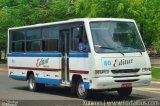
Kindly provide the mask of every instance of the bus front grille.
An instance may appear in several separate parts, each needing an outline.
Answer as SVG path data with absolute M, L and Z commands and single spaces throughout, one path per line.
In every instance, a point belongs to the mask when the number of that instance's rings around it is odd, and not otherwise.
M 121 69 L 119 70 L 111 70 L 112 73 L 115 74 L 128 73 L 136 73 L 141 69 Z
M 115 80 L 115 82 L 134 82 L 140 80 L 138 79 L 134 79 L 130 80 Z
M 141 75 L 128 75 L 126 76 L 113 76 L 114 78 L 118 78 L 131 77 L 139 77 Z

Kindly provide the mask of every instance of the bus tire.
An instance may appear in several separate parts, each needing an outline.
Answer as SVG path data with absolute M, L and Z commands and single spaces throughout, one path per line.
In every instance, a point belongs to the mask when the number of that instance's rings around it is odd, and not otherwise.
M 33 74 L 30 74 L 29 77 L 28 82 L 28 86 L 29 90 L 35 92 L 36 91 L 40 91 L 44 89 L 45 85 L 45 84 L 36 83 L 35 78 Z
M 77 95 L 80 99 L 85 99 L 86 98 L 88 94 L 88 90 L 86 89 L 85 89 L 82 79 L 80 79 L 82 78 L 78 79 L 76 87 L 76 91 Z
M 70 93 L 73 95 L 76 95 L 76 85 L 77 87 L 76 82 L 77 82 L 75 78 L 73 81 L 72 79 L 72 85 L 70 89 Z
M 120 88 L 117 90 L 118 94 L 122 97 L 127 97 L 131 94 L 132 90 L 132 87 L 128 87 L 130 88 Z

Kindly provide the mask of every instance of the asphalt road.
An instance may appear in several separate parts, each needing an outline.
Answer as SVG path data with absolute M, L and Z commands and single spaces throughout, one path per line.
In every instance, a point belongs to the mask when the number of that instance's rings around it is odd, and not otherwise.
M 27 82 L 13 80 L 8 78 L 7 76 L 7 72 L 0 72 L 0 100 L 80 100 L 75 96 L 71 95 L 67 89 L 63 88 L 47 86 L 43 92 L 30 92 L 27 87 Z M 150 100 L 160 100 L 160 82 L 154 81 L 152 81 L 151 85 L 146 87 L 140 87 L 134 88 L 131 96 L 125 99 L 118 96 L 117 92 L 95 92 L 87 99 L 90 101 L 112 101 L 131 100 L 143 100 L 141 99 Z

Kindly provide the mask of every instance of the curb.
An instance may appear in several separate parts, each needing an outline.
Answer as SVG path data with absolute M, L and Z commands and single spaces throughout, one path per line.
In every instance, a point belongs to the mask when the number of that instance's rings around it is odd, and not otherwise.
M 0 68 L 0 72 L 7 72 L 7 70 L 5 71 L 6 70 L 1 70 Z
M 154 67 L 152 68 L 156 68 L 160 69 L 160 67 Z
M 160 79 L 151 78 L 153 79 L 150 81 L 155 81 L 160 82 Z
M 160 84 L 160 81 L 151 81 L 152 84 Z

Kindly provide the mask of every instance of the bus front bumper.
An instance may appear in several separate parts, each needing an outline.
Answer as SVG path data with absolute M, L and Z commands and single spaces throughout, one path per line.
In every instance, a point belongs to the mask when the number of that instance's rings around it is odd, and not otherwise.
M 106 89 L 106 90 L 108 89 L 121 88 L 123 83 L 124 84 L 130 83 L 132 87 L 145 86 L 149 85 L 152 77 L 151 75 L 140 75 L 137 77 L 122 77 L 118 78 L 110 77 L 104 77 L 92 78 L 92 83 L 90 83 L 90 89 L 96 89 L 94 90 L 98 89 L 96 90 L 101 89 Z

